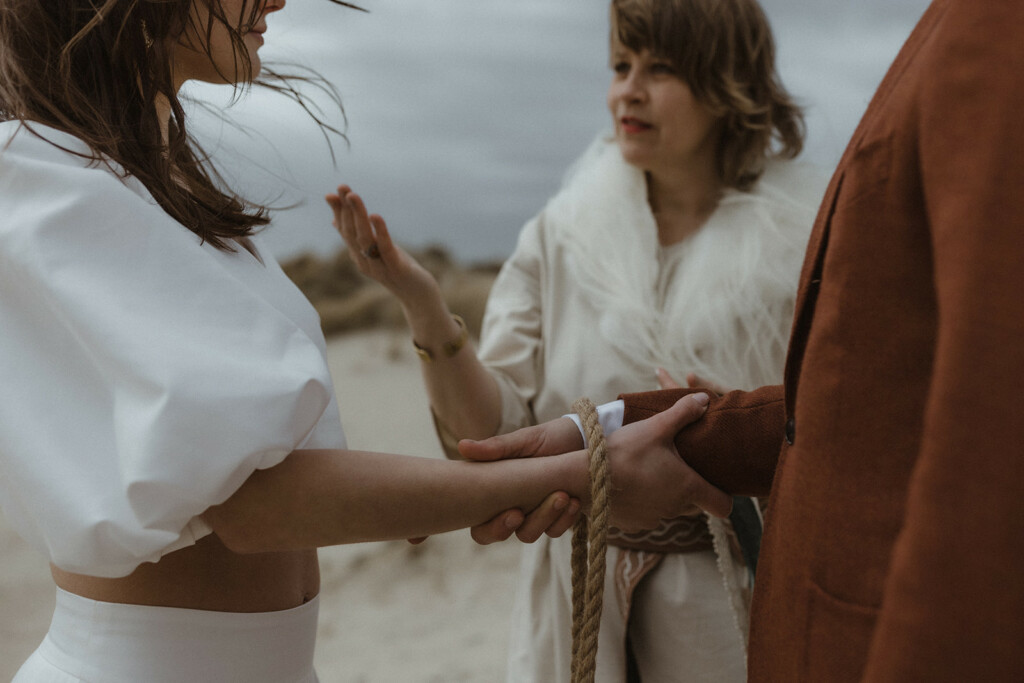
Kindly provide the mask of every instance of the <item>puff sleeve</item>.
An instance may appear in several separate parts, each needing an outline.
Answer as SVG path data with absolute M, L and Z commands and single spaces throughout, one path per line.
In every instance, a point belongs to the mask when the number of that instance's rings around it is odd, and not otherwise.
M 0 501 L 11 524 L 61 569 L 99 576 L 120 577 L 203 534 L 195 516 L 228 498 L 254 470 L 273 466 L 309 441 L 321 420 L 337 423 L 336 404 L 314 312 L 274 264 L 264 265 L 249 252 L 227 253 L 213 249 L 167 215 L 138 184 L 21 131 L 0 155 L 0 384 Z M 344 447 L 339 421 L 336 428 L 337 446 Z

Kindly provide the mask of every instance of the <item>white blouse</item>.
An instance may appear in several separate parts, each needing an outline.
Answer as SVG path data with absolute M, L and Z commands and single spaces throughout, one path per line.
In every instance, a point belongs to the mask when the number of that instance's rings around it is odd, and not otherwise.
M 165 213 L 139 181 L 73 154 L 90 152 L 78 138 L 34 124 L 49 142 L 19 128 L 18 122 L 0 122 L 0 388 L 0 505 L 12 526 L 61 569 L 104 577 L 126 576 L 141 564 L 188 545 L 211 530 L 196 516 L 227 499 L 254 470 L 272 467 L 297 448 L 345 448 L 345 444 L 317 313 L 271 258 L 258 259 L 242 248 L 231 254 L 208 245 Z

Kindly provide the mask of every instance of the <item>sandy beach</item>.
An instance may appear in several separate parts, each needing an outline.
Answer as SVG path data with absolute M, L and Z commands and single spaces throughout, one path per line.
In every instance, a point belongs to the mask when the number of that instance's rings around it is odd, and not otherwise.
M 519 548 L 515 543 L 478 547 L 465 531 L 433 537 L 419 547 L 403 542 L 361 544 L 321 550 L 322 584 L 319 638 L 316 655 L 317 669 L 322 683 L 500 681 L 504 667 L 508 618 L 514 590 Z M 416 358 L 404 328 L 376 328 L 333 337 L 329 342 L 329 357 L 349 447 L 443 458 L 434 435 Z M 0 680 L 7 681 L 38 643 L 47 629 L 54 602 L 54 591 L 45 559 L 19 539 L 0 515 Z

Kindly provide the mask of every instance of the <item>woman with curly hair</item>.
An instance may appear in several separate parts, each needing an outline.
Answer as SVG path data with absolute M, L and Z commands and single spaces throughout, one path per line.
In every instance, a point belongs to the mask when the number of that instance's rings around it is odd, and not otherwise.
M 399 299 L 424 361 L 422 368 L 439 432 L 453 457 L 455 438 L 481 439 L 559 417 L 579 395 L 602 401 L 671 383 L 673 374 L 710 388 L 750 388 L 781 381 L 799 267 L 826 178 L 818 171 L 793 162 L 803 145 L 803 116 L 776 76 L 771 28 L 756 0 L 615 0 L 611 3 L 610 84 L 607 101 L 615 130 L 599 136 L 572 169 L 559 193 L 522 230 L 517 248 L 498 276 L 489 299 L 479 351 L 450 341 L 464 338 L 463 323 L 449 312 L 431 275 L 392 242 L 386 226 L 346 185 L 329 198 L 340 229 L 362 271 L 386 285 Z M 745 681 L 745 640 L 753 553 L 744 558 L 728 522 L 696 512 L 642 533 L 612 532 L 597 667 L 597 681 Z M 569 679 L 571 616 L 570 546 L 568 539 L 546 537 L 525 549 L 513 619 L 507 680 L 545 682 Z

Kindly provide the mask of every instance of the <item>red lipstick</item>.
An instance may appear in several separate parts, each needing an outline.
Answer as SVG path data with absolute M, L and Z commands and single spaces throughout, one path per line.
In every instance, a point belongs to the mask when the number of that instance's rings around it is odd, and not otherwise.
M 640 119 L 633 117 L 628 116 L 620 118 L 620 125 L 623 132 L 630 134 L 637 134 L 645 132 L 652 129 L 653 126 Z

